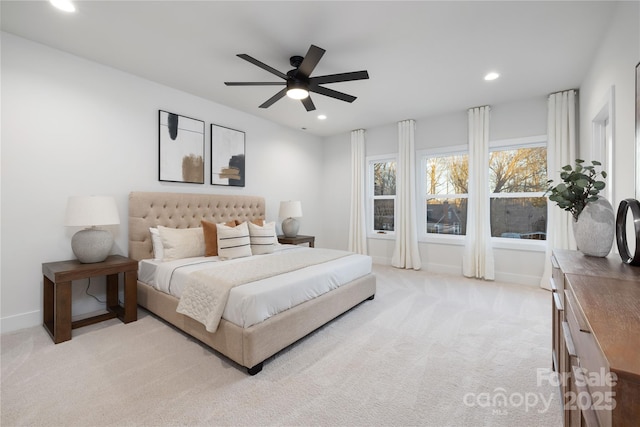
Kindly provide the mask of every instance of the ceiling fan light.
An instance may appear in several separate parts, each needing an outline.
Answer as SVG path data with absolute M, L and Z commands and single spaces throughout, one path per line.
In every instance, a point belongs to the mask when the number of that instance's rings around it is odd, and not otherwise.
M 297 99 L 298 100 L 307 98 L 309 96 L 309 92 L 307 90 L 300 88 L 292 88 L 287 91 L 287 96 L 293 99 Z
M 287 81 L 287 96 L 293 99 L 300 100 L 307 98 L 309 95 L 308 87 L 304 82 L 294 78 L 294 79 Z

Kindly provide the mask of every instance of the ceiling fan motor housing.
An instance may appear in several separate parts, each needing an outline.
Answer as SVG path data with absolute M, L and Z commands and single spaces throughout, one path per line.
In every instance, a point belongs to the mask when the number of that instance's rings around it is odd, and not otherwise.
M 295 55 L 295 56 L 290 57 L 290 65 L 296 68 L 297 69 L 302 63 L 304 59 L 302 56 Z
M 308 90 L 309 86 L 309 79 L 305 76 L 298 72 L 297 68 L 287 72 L 288 79 L 287 80 L 287 89 L 299 88 L 303 89 Z

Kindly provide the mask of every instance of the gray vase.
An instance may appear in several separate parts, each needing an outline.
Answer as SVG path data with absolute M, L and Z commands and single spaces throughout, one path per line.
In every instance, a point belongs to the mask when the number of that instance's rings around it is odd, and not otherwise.
M 573 230 L 576 243 L 579 251 L 586 255 L 597 257 L 606 257 L 611 250 L 615 234 L 615 218 L 612 206 L 604 197 L 598 196 L 598 200 L 587 204 L 579 216 L 577 221 L 573 221 Z

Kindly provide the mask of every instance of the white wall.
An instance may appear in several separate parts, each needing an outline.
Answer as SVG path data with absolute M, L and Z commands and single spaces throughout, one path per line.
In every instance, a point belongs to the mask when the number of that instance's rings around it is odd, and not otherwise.
M 619 2 L 610 29 L 606 35 L 580 88 L 579 98 L 580 102 L 580 138 L 579 155 L 584 159 L 592 159 L 592 121 L 599 111 L 607 98 L 607 94 L 613 86 L 614 100 L 614 145 L 613 168 L 610 172 L 614 182 L 612 203 L 615 211 L 621 200 L 640 196 L 640 189 L 635 189 L 633 170 L 636 166 L 635 137 L 635 68 L 640 60 L 640 2 Z
M 348 243 L 350 179 L 350 135 L 346 134 L 325 139 L 325 165 L 323 182 L 327 184 L 324 188 L 323 196 L 326 201 L 337 199 L 339 203 L 331 204 L 325 203 L 323 216 L 327 221 L 322 228 L 326 246 L 346 248 Z M 493 140 L 542 135 L 546 134 L 546 97 L 539 98 L 492 106 L 490 136 Z M 416 120 L 415 146 L 416 150 L 467 144 L 467 115 L 466 110 L 452 113 L 424 118 Z M 544 266 L 544 252 L 495 248 L 497 279 L 527 284 L 538 285 Z M 424 269 L 429 271 L 461 274 L 462 256 L 462 245 L 456 244 L 421 242 L 419 246 Z M 397 124 L 390 124 L 366 130 L 365 135 L 367 156 L 397 153 Z M 377 263 L 389 264 L 394 251 L 394 241 L 382 238 L 368 238 L 369 253 Z
M 321 210 L 317 213 L 323 218 L 322 231 L 316 238 L 316 245 L 343 250 L 348 250 L 348 241 L 351 195 L 351 143 L 350 134 L 342 134 L 330 138 L 326 138 L 323 144 L 323 160 L 322 183 L 319 195 L 322 201 Z
M 304 216 L 301 220 L 300 234 L 322 235 L 321 199 L 319 195 L 322 166 L 322 140 L 197 97 L 1 32 L 2 40 L 2 114 L 1 251 L 0 314 L 2 332 L 42 324 L 42 263 L 74 258 L 69 243 L 74 231 L 63 226 L 67 198 L 72 195 L 114 195 L 118 204 L 122 224 L 114 228 L 115 238 L 114 253 L 127 255 L 127 225 L 128 195 L 130 191 L 163 191 L 260 195 L 266 198 L 268 220 L 276 220 L 280 200 L 302 200 Z M 199 119 L 205 121 L 205 185 L 158 182 L 158 113 L 160 109 Z M 242 189 L 208 185 L 210 123 L 246 131 L 246 187 Z M 104 306 L 84 295 L 84 281 L 73 286 L 73 316 L 101 310 Z M 93 281 L 91 291 L 104 300 L 104 279 Z

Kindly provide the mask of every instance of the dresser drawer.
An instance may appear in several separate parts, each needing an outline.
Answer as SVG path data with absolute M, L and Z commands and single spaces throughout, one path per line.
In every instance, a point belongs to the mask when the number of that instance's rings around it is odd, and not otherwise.
M 559 294 L 553 291 L 552 296 L 552 368 L 557 372 L 566 372 L 566 364 L 564 340 L 562 332 L 562 325 L 564 321 L 564 309 L 560 300 Z
M 577 386 L 577 395 L 575 399 L 576 404 L 591 422 L 586 422 L 590 425 L 595 425 L 604 427 L 611 426 L 611 411 L 615 397 L 612 390 L 612 385 L 615 385 L 615 376 L 609 371 L 607 362 L 591 330 L 590 326 L 580 308 L 572 291 L 568 288 L 565 292 L 565 316 L 568 327 L 568 332 L 574 345 L 577 358 L 577 366 L 573 367 L 572 380 Z M 597 418 L 597 424 L 593 424 L 593 418 Z
M 569 398 L 569 405 L 575 406 L 578 414 L 576 417 L 576 421 L 574 424 L 587 427 L 599 427 L 602 425 L 599 421 L 596 411 L 594 409 L 594 405 L 598 405 L 598 402 L 594 402 L 592 395 L 588 390 L 583 379 L 583 374 L 578 366 L 572 366 L 572 378 L 574 395 Z
M 556 372 L 560 373 L 562 372 L 566 373 L 568 368 L 568 362 L 565 355 L 564 340 L 562 336 L 562 323 L 564 322 L 563 291 L 558 289 L 558 281 L 563 286 L 564 276 L 558 265 L 557 261 L 553 255 L 551 258 L 552 270 L 552 277 L 550 277 L 551 298 L 552 332 L 552 369 Z M 561 391 L 564 395 L 564 386 Z
M 551 286 L 553 292 L 558 292 L 561 298 L 564 298 L 564 274 L 560 268 L 556 259 L 555 256 L 551 256 L 551 263 L 552 267 Z

